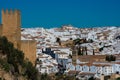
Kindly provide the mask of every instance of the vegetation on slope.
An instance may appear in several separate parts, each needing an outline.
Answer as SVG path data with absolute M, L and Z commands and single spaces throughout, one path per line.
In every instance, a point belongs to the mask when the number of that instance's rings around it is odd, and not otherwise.
M 6 37 L 0 37 L 0 58 L 1 56 L 0 61 L 0 67 L 6 71 L 7 72 L 8 72 L 12 73 L 12 75 L 20 76 L 24 76 L 25 77 L 29 80 L 37 80 L 37 76 L 38 72 L 37 71 L 30 61 L 29 60 L 25 60 L 24 57 L 24 53 L 21 51 L 15 48 L 14 47 L 12 43 L 8 41 Z

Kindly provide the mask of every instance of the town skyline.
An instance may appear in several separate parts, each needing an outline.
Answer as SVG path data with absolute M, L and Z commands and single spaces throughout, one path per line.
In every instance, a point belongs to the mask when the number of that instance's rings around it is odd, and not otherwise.
M 57 80 L 61 79 L 66 80 L 81 80 L 79 79 L 88 80 L 106 80 L 110 79 L 115 80 L 119 80 L 120 78 L 120 27 L 110 26 L 112 27 L 106 26 L 108 27 L 87 28 L 78 28 L 71 25 L 65 25 L 60 28 L 58 28 L 60 27 L 47 29 L 42 27 L 36 28 L 21 28 L 21 12 L 18 10 L 10 10 L 10 11 L 6 9 L 7 10 L 2 10 L 2 22 L 0 25 L 0 50 L 1 54 L 0 54 L 2 61 L 1 59 L 0 63 L 2 67 L 3 71 L 7 71 L 10 77 L 9 78 L 9 79 L 14 80 L 13 78 L 15 77 L 17 79 L 23 80 L 23 78 L 34 80 Z M 13 74 L 9 74 L 10 73 L 12 72 L 10 64 L 11 65 L 12 65 L 15 71 L 12 73 L 18 73 L 18 75 L 24 74 L 29 77 L 25 77 L 21 78 L 22 76 L 18 77 Z M 6 74 L 2 74 L 4 75 L 0 75 L 0 78 L 7 80 L 8 80 L 8 77 L 5 77 Z M 20 65 L 22 69 L 18 69 Z M 5 60 L 3 63 L 2 59 L 3 60 Z M 4 72 L 0 72 L 1 74 Z M 3 57 L 6 56 L 8 57 Z M 42 78 L 45 77 L 44 79 Z
M 97 1 L 93 0 L 92 1 L 86 0 L 80 0 L 63 1 L 65 0 L 57 1 L 53 0 L 47 1 L 49 0 L 41 1 L 36 0 L 32 1 L 27 1 L 29 0 L 23 1 L 14 1 L 16 0 L 11 1 L 7 1 L 1 0 L 0 3 L 0 9 L 7 9 L 11 10 L 10 9 L 14 10 L 15 9 L 19 9 L 21 12 L 22 18 L 21 16 L 22 22 L 22 27 L 41 27 L 48 28 L 55 27 L 59 27 L 63 25 L 70 24 L 76 27 L 85 27 L 110 26 L 120 26 L 120 21 L 119 23 L 120 15 L 120 9 L 119 11 L 120 5 L 120 1 L 118 0 L 108 0 L 110 1 L 102 0 Z M 0 21 L 1 23 L 1 19 Z

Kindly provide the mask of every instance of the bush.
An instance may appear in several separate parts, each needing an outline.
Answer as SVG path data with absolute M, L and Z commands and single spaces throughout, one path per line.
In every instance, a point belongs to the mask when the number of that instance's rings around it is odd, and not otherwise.
M 95 80 L 95 78 L 93 77 L 91 77 L 87 80 Z
M 100 47 L 102 48 L 99 48 L 100 53 L 102 51 L 104 47 Z
M 113 55 L 107 55 L 106 57 L 106 61 L 115 61 L 116 59 L 117 58 Z
M 6 71 L 9 72 L 10 68 L 10 64 L 9 64 L 5 61 L 1 59 L 0 58 L 0 62 L 1 68 L 2 68 Z
M 120 77 L 119 77 L 115 80 L 120 80 Z
M 8 72 L 10 71 L 10 64 L 6 63 L 3 65 L 4 70 Z

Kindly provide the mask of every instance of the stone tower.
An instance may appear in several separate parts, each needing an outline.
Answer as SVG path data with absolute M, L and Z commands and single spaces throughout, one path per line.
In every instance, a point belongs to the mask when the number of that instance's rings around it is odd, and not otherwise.
M 8 11 L 7 9 L 6 11 L 2 10 L 2 24 L 0 24 L 0 36 L 6 36 L 8 40 L 14 44 L 14 47 L 24 52 L 25 58 L 29 59 L 35 66 L 36 54 L 36 41 L 34 40 L 31 41 L 27 40 L 21 40 L 21 18 L 20 11 L 18 10 L 13 10 L 15 11 L 11 10 Z
M 12 10 L 8 11 L 8 8 L 6 11 L 2 10 L 2 36 L 6 36 L 10 42 L 12 42 L 14 45 L 14 47 L 20 49 L 20 47 L 21 41 L 20 43 L 21 37 L 21 21 L 20 17 L 21 19 L 20 11 L 18 10 L 13 10 L 15 11 Z

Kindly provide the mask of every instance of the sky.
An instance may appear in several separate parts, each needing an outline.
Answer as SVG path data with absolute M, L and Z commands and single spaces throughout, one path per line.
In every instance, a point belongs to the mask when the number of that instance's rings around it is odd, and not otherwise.
M 19 9 L 21 12 L 21 19 L 22 23 L 21 26 L 24 27 L 41 27 L 48 28 L 55 27 L 59 27 L 63 25 L 68 25 L 70 24 L 76 27 L 85 27 L 110 26 L 120 26 L 120 0 L 0 0 L 0 10 L 5 9 Z M 1 17 L 1 12 L 0 14 L 0 19 Z

